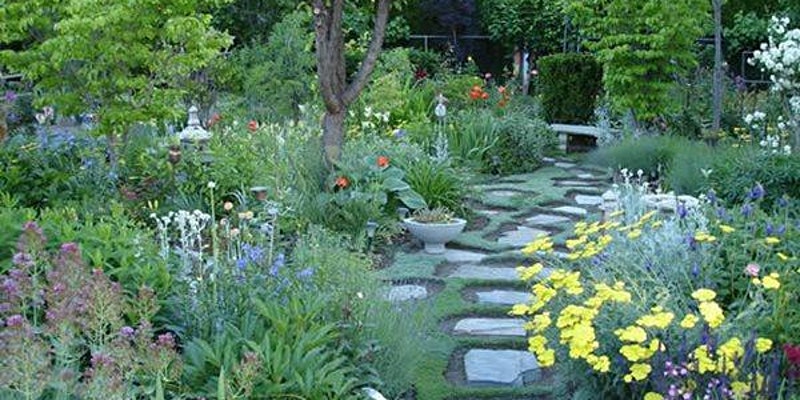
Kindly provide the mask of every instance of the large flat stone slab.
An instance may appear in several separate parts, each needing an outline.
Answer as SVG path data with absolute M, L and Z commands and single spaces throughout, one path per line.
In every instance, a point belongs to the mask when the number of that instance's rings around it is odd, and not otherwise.
M 558 215 L 546 214 L 539 214 L 532 217 L 526 219 L 526 223 L 530 225 L 540 225 L 547 226 L 560 224 L 570 222 L 570 218 Z
M 511 190 L 492 190 L 487 192 L 488 195 L 496 197 L 511 197 L 523 194 L 522 192 Z
M 583 208 L 571 206 L 561 206 L 559 207 L 553 208 L 553 211 L 576 216 L 584 216 L 588 214 L 587 210 Z
M 486 290 L 474 292 L 476 293 L 478 303 L 486 304 L 509 305 L 528 303 L 531 301 L 532 295 L 531 293 L 522 291 L 498 290 Z
M 604 201 L 603 197 L 599 196 L 587 195 L 575 195 L 575 202 L 580 205 L 585 205 L 594 206 L 601 205 Z
M 417 285 L 397 285 L 399 286 L 394 286 L 389 289 L 385 296 L 386 299 L 392 302 L 399 302 L 426 298 L 428 294 L 426 287 Z
M 478 263 L 482 261 L 487 255 L 483 253 L 476 252 L 464 250 L 450 249 L 446 249 L 443 255 L 446 260 L 451 263 L 457 264 L 466 263 Z
M 563 181 L 558 181 L 557 180 L 556 185 L 561 186 L 584 187 L 594 187 L 598 186 L 598 184 L 594 182 L 574 180 L 561 180 Z
M 505 350 L 471 349 L 464 356 L 464 361 L 467 383 L 474 385 L 497 385 L 518 387 L 524 385 L 526 379 L 531 373 L 535 373 L 539 367 L 535 356 L 527 351 Z
M 473 336 L 517 336 L 524 337 L 526 334 L 524 327 L 525 320 L 513 318 L 467 318 L 458 321 L 452 331 L 456 334 L 461 334 Z
M 558 162 L 554 163 L 554 166 L 559 168 L 568 169 L 576 167 L 576 164 L 567 162 Z
M 518 281 L 519 277 L 515 268 L 507 267 L 494 267 L 475 265 L 460 265 L 450 276 L 451 278 L 474 279 L 496 281 Z
M 546 235 L 548 232 L 541 230 L 524 226 L 518 226 L 515 230 L 504 232 L 501 235 L 497 240 L 499 244 L 508 245 L 518 248 L 523 247 L 537 239 L 541 235 Z

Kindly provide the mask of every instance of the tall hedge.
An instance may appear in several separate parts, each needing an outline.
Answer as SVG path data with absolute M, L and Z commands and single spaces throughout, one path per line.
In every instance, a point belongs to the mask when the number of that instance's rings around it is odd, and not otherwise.
M 596 99 L 602 87 L 602 67 L 592 55 L 575 53 L 566 53 L 542 57 L 539 61 L 539 86 L 545 118 L 549 122 L 577 124 L 586 124 L 592 119 Z

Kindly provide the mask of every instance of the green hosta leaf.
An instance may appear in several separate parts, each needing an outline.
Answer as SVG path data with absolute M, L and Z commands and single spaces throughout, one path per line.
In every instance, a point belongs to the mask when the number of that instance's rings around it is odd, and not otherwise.
M 397 193 L 398 199 L 407 207 L 411 209 L 419 209 L 427 207 L 425 200 L 416 192 L 410 189 L 404 190 Z
M 384 182 L 384 186 L 387 191 L 393 192 L 397 192 L 406 190 L 410 188 L 410 187 L 407 183 L 400 179 L 392 177 L 393 178 L 387 178 Z

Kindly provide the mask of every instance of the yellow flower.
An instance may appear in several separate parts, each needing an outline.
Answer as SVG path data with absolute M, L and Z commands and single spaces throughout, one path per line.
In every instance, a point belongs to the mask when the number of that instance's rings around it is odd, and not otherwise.
M 767 352 L 771 349 L 773 344 L 772 340 L 765 338 L 757 338 L 755 342 L 755 346 L 756 350 L 759 354 L 762 354 Z
M 700 288 L 702 289 L 698 289 L 691 294 L 692 298 L 693 298 L 701 302 L 705 302 L 713 300 L 716 296 L 716 293 L 712 290 L 704 288 Z
M 620 216 L 624 214 L 624 210 L 618 210 L 609 214 L 609 217 L 612 218 Z
M 631 239 L 636 239 L 640 237 L 642 233 L 642 230 L 637 228 L 638 229 L 631 230 L 627 235 L 628 238 Z
M 661 308 L 657 307 L 658 308 L 654 308 L 652 313 L 641 317 L 635 322 L 642 327 L 654 327 L 662 329 L 666 328 L 674 318 L 674 314 L 670 312 L 663 312 Z
M 537 263 L 529 267 L 518 267 L 517 272 L 520 277 L 522 281 L 529 281 L 540 274 L 544 268 L 541 263 Z
M 533 326 L 533 331 L 538 333 L 543 331 L 551 325 L 552 321 L 550 317 L 550 312 L 545 312 L 534 316 L 531 322 Z
M 747 383 L 739 381 L 735 381 L 731 383 L 731 389 L 733 393 L 733 398 L 737 400 L 746 399 L 748 394 L 750 390 L 750 385 Z
M 510 315 L 519 316 L 525 315 L 529 313 L 531 311 L 530 307 L 526 304 L 515 304 L 509 313 Z
M 769 289 L 777 290 L 780 286 L 779 275 L 778 273 L 771 273 L 770 275 L 766 276 L 762 279 L 762 281 L 764 288 Z
M 663 221 L 659 220 L 660 221 L 655 221 L 651 223 L 651 227 L 654 229 L 661 227 L 663 225 Z
M 591 365 L 594 370 L 603 373 L 607 373 L 610 369 L 610 361 L 609 357 L 605 356 L 601 356 L 589 355 L 587 358 L 587 362 Z
M 663 396 L 660 394 L 653 392 L 649 392 L 647 393 L 646 393 L 643 400 L 663 400 Z
M 708 353 L 707 345 L 701 345 L 692 352 L 694 358 L 697 362 L 697 369 L 700 374 L 704 374 L 706 372 L 714 372 L 716 369 L 716 365 L 710 357 Z
M 624 376 L 624 381 L 628 383 L 634 380 L 639 381 L 645 380 L 652 370 L 651 366 L 648 364 L 637 363 L 630 366 L 630 373 Z
M 722 224 L 719 225 L 721 231 L 726 234 L 730 233 L 735 232 L 736 229 L 728 225 Z
M 637 343 L 642 343 L 647 339 L 647 335 L 644 329 L 638 326 L 633 325 L 623 329 L 617 329 L 614 333 L 621 341 Z
M 633 362 L 643 361 L 649 359 L 655 352 L 648 348 L 637 344 L 628 344 L 630 345 L 625 345 L 620 348 L 619 353 L 625 357 L 628 361 Z
M 773 245 L 771 244 L 776 244 L 780 243 L 781 240 L 779 238 L 771 236 L 765 238 L 765 243 L 768 244 Z
M 588 236 L 584 235 L 581 236 L 575 239 L 569 239 L 565 241 L 565 244 L 568 249 L 572 250 L 579 246 L 580 245 L 585 244 L 588 240 Z
M 553 251 L 553 243 L 550 237 L 543 234 L 535 240 L 522 249 L 521 252 L 526 255 L 531 255 L 541 251 L 548 253 Z
M 744 356 L 745 351 L 739 339 L 735 337 L 730 339 L 719 347 L 717 350 L 717 355 L 722 358 L 726 359 L 730 363 L 732 363 Z
M 694 327 L 698 321 L 699 319 L 698 317 L 693 314 L 687 314 L 680 323 L 680 326 L 686 329 L 690 329 Z
M 778 251 L 777 256 L 781 261 L 788 261 L 790 257 L 785 254 L 781 252 L 779 252 Z
M 540 366 L 545 367 L 549 367 L 554 365 L 555 360 L 554 353 L 554 349 L 547 349 L 542 352 L 537 354 L 537 360 Z
M 699 304 L 699 309 L 700 313 L 711 328 L 716 328 L 720 326 L 724 320 L 724 315 L 722 310 L 717 303 L 713 302 L 703 302 Z
M 529 348 L 528 346 L 529 351 L 538 354 L 543 353 L 546 349 L 546 345 L 548 341 L 547 338 L 541 335 L 537 335 L 529 338 L 528 340 Z
M 707 233 L 707 232 L 698 231 L 695 235 L 694 238 L 697 242 L 701 243 L 706 242 L 712 242 L 716 241 L 716 237 Z

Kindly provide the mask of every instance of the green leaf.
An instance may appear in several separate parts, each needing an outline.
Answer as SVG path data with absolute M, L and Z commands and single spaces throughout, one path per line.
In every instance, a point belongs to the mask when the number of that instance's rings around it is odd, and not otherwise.
M 400 179 L 392 177 L 393 178 L 388 178 L 384 181 L 384 185 L 385 189 L 391 192 L 397 192 L 409 189 L 411 187 L 407 183 Z
M 421 209 L 427 207 L 427 205 L 423 197 L 416 192 L 410 189 L 404 190 L 397 193 L 398 198 L 404 205 L 410 209 Z

